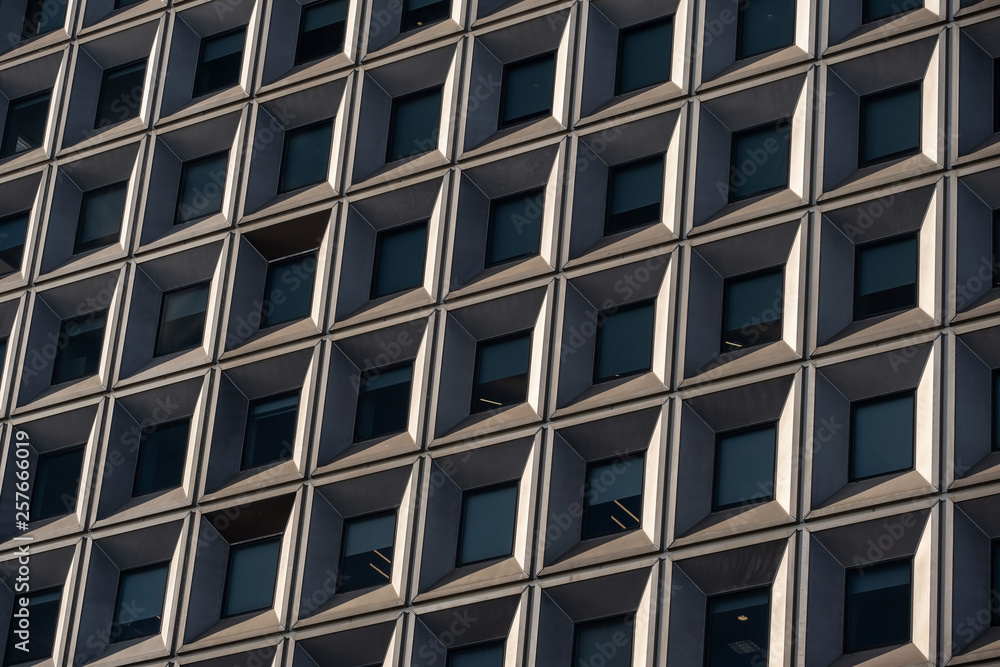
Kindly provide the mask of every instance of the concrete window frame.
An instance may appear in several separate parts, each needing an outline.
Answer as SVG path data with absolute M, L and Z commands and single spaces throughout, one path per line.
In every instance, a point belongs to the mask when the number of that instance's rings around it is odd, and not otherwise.
M 504 642 L 504 665 L 522 665 L 520 657 L 528 637 L 527 616 L 530 606 L 528 589 L 519 593 L 481 601 L 469 602 L 409 615 L 410 622 L 409 634 L 412 638 L 407 665 L 411 667 L 432 667 L 443 663 L 451 650 L 492 642 Z
M 993 243 L 994 210 L 1000 209 L 1000 197 L 994 185 L 996 179 L 1000 174 L 1000 169 L 994 168 L 961 175 L 958 179 L 951 179 L 955 183 L 951 198 L 952 204 L 948 210 L 949 218 L 957 221 L 950 230 L 953 251 L 952 264 L 955 268 L 954 283 L 949 289 L 949 322 L 960 322 L 979 315 L 995 312 L 1000 308 L 1000 289 L 993 286 L 993 258 L 990 249 Z
M 867 0 L 851 0 L 847 2 L 829 2 L 826 7 L 827 13 L 825 29 L 820 36 L 823 54 L 832 54 L 854 47 L 889 38 L 894 35 L 941 22 L 948 17 L 949 9 L 947 0 L 903 0 L 899 3 L 902 13 L 863 24 L 863 3 Z M 963 5 L 970 4 L 969 0 L 961 0 Z
M 1000 56 L 1000 21 L 994 19 L 963 25 L 959 29 L 959 35 L 951 50 L 952 57 L 959 61 L 958 76 L 958 93 L 952 101 L 952 113 L 957 122 L 953 124 L 949 141 L 957 147 L 955 164 L 961 164 L 974 158 L 997 155 L 1000 151 L 1000 133 L 995 131 L 995 122 L 1000 109 L 996 108 L 995 95 L 983 95 L 980 91 L 991 91 L 995 86 L 994 71 L 994 60 Z
M 398 619 L 331 631 L 329 627 L 297 629 L 295 642 L 290 651 L 290 667 L 367 667 L 374 664 L 383 664 L 388 661 L 392 664 L 401 664 L 401 636 L 406 619 L 405 615 L 400 615 Z M 336 663 L 332 658 L 336 655 Z
M 0 137 L 5 132 L 10 103 L 23 98 L 49 91 L 50 97 L 45 126 L 44 138 L 41 146 L 4 158 L 2 163 L 5 169 L 17 169 L 50 156 L 54 153 L 54 145 L 56 128 L 55 117 L 59 115 L 63 97 L 61 89 L 57 84 L 65 79 L 65 73 L 68 67 L 68 56 L 65 52 L 51 54 L 0 70 Z M 2 11 L 0 9 L 0 24 L 3 24 Z M 21 25 L 17 22 L 9 25 Z
M 952 441 L 952 459 L 948 468 L 946 482 L 949 488 L 961 488 L 975 483 L 1000 478 L 1000 452 L 993 452 L 991 439 L 993 414 L 992 403 L 992 375 L 1000 366 L 1000 355 L 996 346 L 1000 340 L 1000 328 L 995 326 L 970 330 L 968 326 L 959 330 L 954 343 L 954 362 L 952 383 L 954 387 L 954 425 L 948 436 Z
M 53 30 L 45 34 L 34 38 L 20 39 L 22 22 L 25 17 L 28 6 L 28 0 L 14 0 L 0 10 L 0 25 L 7 26 L 5 37 L 0 43 L 0 55 L 6 54 L 12 51 L 24 49 L 24 56 L 31 52 L 37 52 L 69 38 L 73 33 L 76 18 L 77 2 L 67 2 L 66 11 L 62 28 Z
M 194 659 L 184 654 L 174 659 L 170 664 L 182 667 L 279 667 L 285 663 L 286 650 L 282 642 L 274 643 L 274 638 L 250 640 L 239 644 L 239 648 L 244 649 L 237 653 L 232 653 L 234 646 L 231 645 L 199 652 Z
M 38 233 L 43 224 L 43 210 L 48 188 L 45 187 L 49 179 L 49 170 L 26 170 L 26 175 L 19 174 L 0 182 L 0 218 L 27 212 L 29 216 L 25 237 L 24 247 L 20 269 L 0 279 L 0 290 L 7 291 L 13 289 L 26 287 L 30 278 L 34 275 L 34 267 L 38 249 Z
M 967 14 L 995 7 L 999 4 L 997 0 L 958 0 L 958 4 L 955 8 L 954 12 L 956 17 L 960 17 L 964 18 Z
M 90 0 L 83 5 L 82 12 L 82 17 L 80 25 L 80 31 L 85 34 L 99 29 L 104 21 L 112 19 L 116 21 L 127 20 L 162 9 L 167 3 L 163 0 L 138 0 L 133 4 L 125 6 L 120 9 L 115 9 L 115 0 Z
M 981 492 L 975 497 L 947 503 L 944 508 L 946 520 L 951 529 L 946 537 L 945 558 L 941 568 L 945 591 L 950 593 L 950 618 L 945 622 L 941 645 L 947 650 L 944 656 L 953 665 L 995 656 L 1000 635 L 1000 628 L 990 625 L 996 608 L 996 599 L 991 591 L 996 584 L 993 574 L 993 551 L 1000 536 L 1000 525 L 996 518 L 997 496 Z
M 393 53 L 415 47 L 460 31 L 465 28 L 466 4 L 465 0 L 451 0 L 451 6 L 448 16 L 443 20 L 405 32 L 401 32 L 404 3 L 390 0 L 374 0 L 367 8 L 363 20 L 368 29 L 364 33 L 365 39 L 361 40 L 362 58 L 369 58 L 373 56 Z
M 0 388 L 0 414 L 7 415 L 10 410 L 8 400 L 15 384 L 15 377 L 14 368 L 23 369 L 18 372 L 25 372 L 22 366 L 15 366 L 18 362 L 18 350 L 21 344 L 23 324 L 26 317 L 26 298 L 17 296 L 0 301 L 0 341 L 6 340 L 6 350 L 0 359 Z

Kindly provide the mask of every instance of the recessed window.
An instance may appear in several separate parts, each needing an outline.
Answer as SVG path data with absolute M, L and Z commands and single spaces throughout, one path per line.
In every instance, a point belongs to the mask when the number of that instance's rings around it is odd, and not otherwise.
M 729 201 L 734 202 L 783 189 L 788 187 L 790 156 L 789 146 L 790 134 L 790 122 L 786 120 L 733 133 L 729 189 Z
M 511 483 L 463 493 L 458 557 L 457 562 L 459 566 L 510 556 L 512 552 L 517 500 L 517 483 Z
M 220 34 L 204 38 L 201 43 L 193 94 L 195 98 L 233 86 L 238 85 L 243 56 L 244 44 L 246 40 L 246 26 Z
M 128 181 L 123 181 L 83 193 L 74 249 L 75 254 L 107 246 L 119 241 L 128 185 Z
M 241 470 L 247 470 L 289 459 L 294 443 L 299 400 L 299 392 L 294 392 L 255 400 L 250 403 Z
M 219 213 L 222 209 L 229 154 L 227 150 L 183 163 L 175 212 L 174 224 L 179 225 Z
M 596 345 L 596 357 L 594 369 L 594 379 L 595 383 L 648 371 L 651 367 L 655 306 L 654 301 L 644 301 L 619 307 L 612 312 L 603 311 L 599 320 Z
M 863 23 L 867 23 L 879 20 L 910 11 L 924 6 L 922 0 L 862 0 L 862 19 Z
M 486 253 L 487 257 L 486 266 L 491 267 L 517 259 L 537 255 L 539 251 L 545 191 L 543 188 L 491 200 L 489 227 Z
M 121 642 L 155 635 L 160 632 L 169 563 L 161 563 L 121 572 L 119 579 L 117 598 L 115 608 L 115 621 L 112 627 L 110 639 L 112 643 Z
M 191 422 L 190 417 L 172 422 L 157 424 L 142 433 L 139 444 L 132 496 L 137 497 L 161 491 L 180 487 L 183 481 L 187 446 Z
M 442 89 L 437 87 L 432 89 L 421 91 L 393 99 L 390 120 L 389 136 L 386 163 L 431 151 L 438 146 L 438 129 L 442 100 Z
M 912 559 L 851 568 L 846 571 L 846 595 L 844 652 L 848 653 L 910 642 Z
M 40 93 L 11 101 L 8 108 L 4 129 L 2 144 L 0 148 L 0 158 L 4 158 L 36 148 L 40 147 L 43 143 L 51 95 L 51 91 Z
M 707 603 L 708 613 L 706 628 L 707 645 L 705 667 L 747 667 L 767 664 L 770 611 L 770 589 L 756 589 L 708 597 Z
M 772 500 L 774 496 L 775 451 L 776 447 L 776 428 L 774 424 L 718 433 L 716 440 L 715 469 L 713 500 L 713 512 L 747 504 Z
M 574 654 L 573 665 L 594 665 L 599 664 L 605 667 L 632 667 L 633 625 L 627 616 L 616 616 L 576 624 L 574 628 Z
M 98 129 L 138 117 L 143 96 L 144 82 L 146 70 L 146 59 L 113 68 L 104 71 L 98 100 L 97 111 L 94 127 Z
M 22 25 L 21 39 L 26 40 L 64 27 L 67 8 L 67 0 L 28 0 Z
M 301 12 L 294 65 L 296 66 L 335 54 L 343 50 L 344 46 L 347 14 L 349 4 L 348 0 L 323 0 L 302 6 Z
M 271 262 L 268 266 L 266 282 L 265 302 L 262 307 L 262 316 L 261 329 L 306 317 L 310 314 L 317 260 L 315 250 L 303 254 Z
M 993 211 L 992 241 L 993 287 L 1000 287 L 1000 210 Z
M 503 69 L 501 111 L 499 127 L 501 129 L 534 119 L 550 115 L 551 111 L 555 76 L 555 53 L 549 53 L 505 65 Z
M 19 628 L 19 618 L 11 616 L 4 656 L 4 665 L 34 663 L 51 657 L 60 609 L 62 588 L 32 591 L 28 598 L 27 609 L 30 621 L 30 639 L 27 644 L 27 652 L 16 647 L 23 640 L 13 631 Z
M 918 153 L 920 149 L 921 99 L 921 83 L 915 83 L 863 96 L 860 100 L 860 130 L 859 167 L 864 167 L 885 161 Z
M 914 461 L 915 394 L 912 390 L 901 393 L 855 402 L 851 406 L 850 480 L 853 481 L 911 469 Z
M 620 32 L 615 95 L 619 95 L 628 93 L 668 81 L 670 77 L 673 29 L 673 16 L 624 29 Z
M 794 43 L 795 0 L 745 0 L 738 5 L 736 61 L 790 46 Z
M 25 242 L 30 214 L 30 210 L 0 218 L 0 276 L 4 276 L 21 270 Z
M 641 525 L 644 454 L 639 454 L 614 459 L 588 463 L 586 473 L 586 483 L 584 493 L 584 508 L 581 540 L 591 539 L 637 529 Z
M 387 584 L 391 581 L 393 550 L 395 533 L 396 515 L 395 511 L 349 519 L 344 522 L 342 549 L 337 587 L 338 594 Z
M 76 509 L 84 451 L 84 446 L 79 446 L 40 454 L 37 460 L 29 512 L 31 520 L 37 522 L 69 514 Z
M 224 599 L 222 609 L 222 617 L 226 618 L 242 614 L 271 608 L 273 604 L 274 591 L 281 548 L 281 536 L 275 536 L 230 546 Z
M 55 385 L 93 375 L 97 373 L 101 355 L 107 316 L 107 311 L 102 311 L 62 321 L 59 336 L 59 341 L 62 347 L 57 353 L 54 363 L 51 384 Z
M 726 353 L 761 344 L 781 340 L 783 292 L 783 268 L 777 268 L 725 279 L 723 299 L 723 326 L 721 352 Z
M 478 342 L 477 346 L 474 376 L 475 380 L 471 410 L 473 414 L 524 402 L 527 396 L 528 377 L 531 341 L 531 332 L 524 332 L 491 340 Z
M 915 234 L 856 246 L 855 269 L 854 320 L 860 320 L 910 308 L 916 306 L 918 253 L 917 236 Z
M 446 667 L 503 667 L 503 662 L 505 647 L 503 640 L 477 645 L 448 650 Z
M 406 32 L 448 18 L 451 7 L 451 0 L 403 0 L 403 12 L 401 22 L 400 32 Z
M 604 233 L 608 236 L 657 222 L 661 218 L 662 197 L 664 181 L 664 160 L 662 156 L 658 156 L 612 167 L 609 174 L 608 201 Z
M 992 379 L 992 447 L 993 451 L 1000 451 L 1000 369 L 994 369 Z
M 359 394 L 354 439 L 355 443 L 405 431 L 408 423 L 413 367 L 412 362 L 404 365 L 368 371 L 362 379 Z
M 164 293 L 162 299 L 158 330 L 154 353 L 155 358 L 200 346 L 203 339 L 210 283 L 206 282 Z
M 377 235 L 371 297 L 373 299 L 419 287 L 423 283 L 427 238 L 427 221 L 383 231 Z
M 289 192 L 328 180 L 329 159 L 332 140 L 333 123 L 331 119 L 319 123 L 289 130 L 285 133 L 280 180 L 278 190 L 279 194 Z

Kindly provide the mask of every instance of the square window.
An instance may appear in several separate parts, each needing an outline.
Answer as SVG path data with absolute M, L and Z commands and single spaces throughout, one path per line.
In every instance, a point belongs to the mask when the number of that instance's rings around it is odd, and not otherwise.
M 614 617 L 578 623 L 574 626 L 574 654 L 573 665 L 583 665 L 600 664 L 606 667 L 632 667 L 633 625 L 626 616 L 616 616 Z
M 612 312 L 604 311 L 599 315 L 596 345 L 596 358 L 594 368 L 594 382 L 597 383 L 616 378 L 649 371 L 651 367 L 655 305 L 652 300 L 620 306 Z
M 31 627 L 31 634 L 27 652 L 15 647 L 22 640 L 14 633 L 20 619 L 11 616 L 4 657 L 4 665 L 34 663 L 51 657 L 61 602 L 61 588 L 56 588 L 31 592 L 27 606 Z
M 65 345 L 57 353 L 54 363 L 51 384 L 56 385 L 96 374 L 101 357 L 107 316 L 107 310 L 61 321 L 59 340 L 65 341 Z
M 463 493 L 457 566 L 462 566 L 512 555 L 516 512 L 518 484 L 514 482 Z
M 75 254 L 107 246 L 119 241 L 128 187 L 128 180 L 88 191 L 83 193 L 74 249 Z
M 382 231 L 377 234 L 374 265 L 375 271 L 373 278 L 371 292 L 372 299 L 417 288 L 422 284 L 425 264 L 427 233 L 427 221 Z
M 404 0 L 400 31 L 405 32 L 448 18 L 451 8 L 451 0 Z
M 193 94 L 194 99 L 238 84 L 243 57 L 244 46 L 246 39 L 246 26 L 205 38 L 201 42 Z
M 368 371 L 362 379 L 359 395 L 354 438 L 355 443 L 405 431 L 408 423 L 413 367 L 412 362 L 404 365 Z
M 915 234 L 856 246 L 855 268 L 854 319 L 859 320 L 916 307 L 918 254 L 917 236 Z
M 756 345 L 774 342 L 781 339 L 784 272 L 781 267 L 728 278 L 724 282 L 723 309 L 722 353 L 732 352 Z
M 386 163 L 431 151 L 438 146 L 438 129 L 442 100 L 442 89 L 437 87 L 432 89 L 421 91 L 393 99 L 390 120 L 389 136 Z
M 147 61 L 143 60 L 113 68 L 104 71 L 98 100 L 97 111 L 94 127 L 98 129 L 138 117 L 143 96 L 144 83 Z
M 527 395 L 531 340 L 531 332 L 524 332 L 486 341 L 481 341 L 477 344 L 471 413 L 474 414 L 501 407 L 525 402 Z
M 659 156 L 625 164 L 613 166 L 610 171 L 604 234 L 608 236 L 658 222 L 661 216 L 663 186 L 664 182 L 664 157 Z
M 143 431 L 139 444 L 132 496 L 137 497 L 161 491 L 180 487 L 183 481 L 186 454 L 191 422 L 190 417 L 172 422 L 157 424 L 148 431 Z
M 448 650 L 446 667 L 503 667 L 503 661 L 505 649 L 503 640 L 477 645 Z
M 908 560 L 874 564 L 848 569 L 846 573 L 846 588 L 844 653 L 850 653 L 875 648 L 906 643 L 910 641 L 912 560 Z
M 342 51 L 344 47 L 346 23 L 349 1 L 345 0 L 322 0 L 302 6 L 300 17 L 294 65 L 299 65 L 326 57 Z
M 115 618 L 110 637 L 111 644 L 159 634 L 161 627 L 161 618 L 165 596 L 169 563 L 161 563 L 125 571 L 120 574 L 115 609 Z
M 729 196 L 730 203 L 788 188 L 790 157 L 790 122 L 786 119 L 779 122 L 734 133 L 732 137 L 732 147 Z
M 921 99 L 921 86 L 919 82 L 863 96 L 860 100 L 860 129 L 859 168 L 897 158 L 915 154 L 920 151 Z
M 222 617 L 227 618 L 238 615 L 270 608 L 273 604 L 274 591 L 281 546 L 281 535 L 230 546 L 224 598 L 222 608 Z
M 63 27 L 65 22 L 68 0 L 28 0 L 22 25 L 21 39 L 25 40 L 48 33 Z
M 708 614 L 706 632 L 707 644 L 705 666 L 710 667 L 748 667 L 767 664 L 770 611 L 770 589 L 766 588 L 712 596 L 707 599 Z
M 0 218 L 0 277 L 20 271 L 22 265 L 25 242 L 30 215 L 30 211 L 23 212 Z
M 11 101 L 8 108 L 2 143 L 0 147 L 0 158 L 6 158 L 41 146 L 43 142 L 51 96 L 51 90 L 41 93 Z
M 210 282 L 199 284 L 174 290 L 163 294 L 156 342 L 154 352 L 154 358 L 201 346 L 204 335 L 205 318 L 210 287 Z
M 265 303 L 262 314 L 261 329 L 306 317 L 310 315 L 317 259 L 315 250 L 303 254 L 271 262 L 268 266 L 266 282 Z M 275 296 L 280 295 L 280 300 Z
M 537 255 L 539 251 L 541 232 L 541 222 L 545 193 L 544 188 L 529 191 L 491 200 L 489 227 L 487 240 L 486 263 L 487 268 L 518 259 Z
M 175 226 L 203 218 L 221 212 L 222 208 L 229 155 L 228 150 L 185 162 L 182 166 L 174 222 Z
M 851 403 L 850 480 L 855 481 L 911 469 L 914 463 L 915 399 L 914 390 Z
M 548 53 L 503 66 L 501 110 L 499 129 L 503 129 L 523 122 L 550 115 L 552 107 L 552 101 L 555 77 L 555 53 Z
M 30 505 L 30 520 L 37 522 L 69 514 L 76 509 L 84 451 L 84 446 L 80 446 L 40 454 L 37 460 Z
M 670 80 L 673 28 L 673 16 L 623 29 L 620 33 L 619 40 L 615 95 L 621 95 L 665 82 Z
M 863 16 L 862 22 L 867 23 L 879 20 L 910 11 L 924 6 L 922 0 L 863 0 L 862 9 Z
M 299 400 L 298 390 L 285 394 L 259 399 L 251 402 L 248 413 L 248 421 L 241 470 L 247 470 L 289 459 L 294 444 Z
M 644 454 L 587 463 L 582 530 L 582 541 L 637 529 L 641 524 Z
M 744 0 L 738 6 L 736 60 L 741 60 L 790 46 L 794 43 L 795 8 L 795 0 Z
M 776 428 L 774 424 L 718 433 L 716 438 L 715 469 L 713 492 L 713 512 L 747 504 L 773 500 L 775 466 Z
M 322 122 L 290 130 L 285 133 L 279 186 L 277 191 L 282 194 L 328 180 L 329 162 L 332 138 L 333 124 L 332 119 Z
M 993 276 L 993 287 L 1000 287 L 1000 210 L 993 211 L 992 244 Z
M 992 379 L 992 447 L 993 451 L 1000 451 L 1000 369 L 994 369 Z
M 342 549 L 337 587 L 338 593 L 344 593 L 386 584 L 391 581 L 393 549 L 396 520 L 395 510 L 378 514 L 349 519 L 344 522 Z

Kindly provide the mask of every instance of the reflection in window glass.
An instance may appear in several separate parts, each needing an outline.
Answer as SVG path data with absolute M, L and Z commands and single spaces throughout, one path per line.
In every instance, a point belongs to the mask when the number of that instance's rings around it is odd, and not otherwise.
M 723 326 L 721 352 L 726 353 L 761 344 L 773 342 L 781 339 L 783 294 L 783 271 L 781 267 L 746 275 L 727 278 L 724 285 Z
M 420 287 L 423 281 L 427 239 L 427 221 L 412 225 L 381 231 L 377 236 L 375 258 L 375 271 L 370 295 L 372 299 Z
M 530 331 L 487 341 L 480 341 L 477 346 L 475 368 L 475 380 L 471 410 L 473 414 L 505 406 L 524 402 L 527 396 L 528 376 L 531 341 Z
M 60 330 L 60 340 L 65 343 L 57 353 L 54 363 L 51 384 L 56 385 L 96 374 L 101 357 L 102 347 L 107 316 L 107 310 L 63 321 Z
M 718 510 L 774 499 L 776 428 L 774 424 L 717 434 L 713 510 Z
M 126 641 L 158 634 L 161 628 L 161 618 L 165 596 L 169 563 L 162 563 L 121 572 L 119 579 L 115 618 L 110 637 L 112 643 Z
M 344 532 L 337 588 L 338 594 L 386 584 L 391 581 L 394 538 L 395 534 L 396 515 L 395 511 L 374 515 L 349 519 L 344 522 Z
M 3 662 L 5 666 L 19 664 L 34 663 L 51 657 L 60 608 L 62 588 L 44 590 L 34 591 L 30 594 L 27 608 L 30 620 L 30 640 L 26 651 L 19 650 L 16 645 L 22 640 L 14 632 L 18 619 L 11 616 Z
M 6 158 L 41 146 L 43 141 L 51 96 L 51 91 L 40 93 L 11 101 L 8 108 L 0 151 L 0 158 Z
M 451 0 L 404 0 L 400 32 L 405 32 L 448 18 L 450 11 Z
M 388 149 L 386 161 L 390 162 L 434 150 L 438 145 L 438 129 L 442 100 L 442 89 L 438 87 L 393 99 L 391 112 Z
M 332 55 L 344 50 L 345 30 L 349 0 L 322 0 L 302 6 L 294 65 L 298 65 Z
M 229 155 L 228 150 L 185 162 L 182 166 L 174 224 L 179 225 L 219 213 L 222 209 Z
M 879 20 L 914 10 L 923 6 L 923 0 L 863 0 L 862 19 L 863 23 L 867 23 Z
M 30 210 L 20 213 L 0 218 L 0 277 L 21 271 L 25 242 L 30 214 Z
M 597 357 L 595 361 L 594 383 L 651 370 L 655 303 L 650 300 L 623 306 L 612 312 L 603 312 L 603 320 L 599 319 L 596 345 Z
M 405 431 L 408 423 L 413 364 L 409 363 L 396 367 L 370 370 L 363 376 L 359 396 L 354 441 L 359 442 Z
M 491 200 L 489 228 L 487 242 L 487 255 L 486 266 L 490 267 L 520 258 L 537 255 L 539 250 L 545 190 L 539 189 Z
M 137 497 L 173 488 L 178 488 L 182 484 L 191 420 L 187 418 L 172 422 L 157 424 L 142 432 L 138 451 L 132 496 Z
M 328 177 L 329 159 L 332 140 L 333 122 L 329 120 L 315 124 L 286 131 L 284 139 L 282 166 L 278 191 L 281 194 L 326 181 Z
M 657 222 L 660 218 L 664 178 L 664 160 L 662 156 L 655 157 L 612 167 L 609 176 L 608 206 L 604 234 L 608 236 L 621 232 Z
M 76 510 L 82 463 L 85 446 L 81 446 L 43 453 L 38 456 L 31 495 L 30 516 L 32 521 L 41 521 L 68 514 Z
M 916 234 L 903 237 L 856 246 L 855 271 L 854 319 L 859 320 L 910 308 L 916 306 L 918 251 Z
M 517 498 L 517 483 L 511 483 L 463 493 L 461 532 L 458 556 L 458 566 L 512 555 Z
M 246 38 L 246 26 L 228 32 L 204 38 L 201 44 L 193 94 L 195 98 L 236 85 L 239 81 L 244 45 Z
M 204 334 L 205 318 L 210 288 L 210 283 L 207 282 L 163 293 L 159 323 L 154 353 L 154 358 L 201 346 Z
M 767 663 L 770 608 L 770 589 L 757 589 L 708 597 L 708 603 L 706 667 L 757 667 Z
M 634 530 L 641 525 L 644 454 L 638 454 L 587 464 L 582 535 L 583 540 Z
M 915 415 L 914 409 L 915 395 L 912 391 L 851 403 L 851 468 L 850 477 L 853 481 L 913 468 Z
M 917 153 L 920 149 L 921 83 L 916 83 L 860 97 L 860 143 L 859 166 L 863 167 L 880 162 Z
M 743 0 L 738 6 L 737 45 L 736 60 L 741 60 L 789 46 L 794 43 L 795 0 Z
M 65 23 L 68 0 L 27 0 L 21 33 L 21 39 L 26 40 L 64 27 Z
M 573 665 L 602 665 L 606 667 L 632 667 L 633 623 L 626 615 L 575 624 L 574 632 L 574 656 Z
M 230 546 L 222 617 L 227 618 L 241 614 L 270 608 L 273 603 L 274 590 L 281 547 L 281 537 L 277 536 Z
M 505 65 L 503 69 L 500 129 L 551 114 L 555 74 L 555 53 L 549 53 L 544 55 Z
M 744 130 L 732 134 L 732 154 L 731 161 L 729 199 L 733 202 L 768 193 L 788 187 L 790 156 L 789 148 L 790 132 L 790 122 L 785 120 L 761 127 Z
M 248 423 L 241 469 L 248 470 L 261 466 L 289 459 L 294 445 L 299 398 L 298 390 L 290 393 L 254 400 L 249 407 Z
M 128 186 L 128 181 L 124 181 L 88 191 L 83 194 L 74 247 L 74 254 L 80 253 L 109 245 L 119 240 Z
M 845 617 L 845 654 L 878 647 L 906 643 L 910 640 L 912 560 L 874 564 L 848 569 L 846 573 L 847 599 Z
M 504 649 L 504 641 L 499 641 L 448 650 L 446 667 L 503 667 Z
M 621 30 L 619 40 L 619 53 L 617 65 L 616 95 L 624 94 L 664 82 L 669 81 L 670 77 L 673 28 L 673 16 Z
M 104 71 L 98 102 L 97 112 L 94 127 L 98 129 L 138 117 L 143 94 L 147 61 L 143 60 L 110 69 Z
M 315 250 L 304 254 L 272 262 L 268 266 L 265 297 L 262 307 L 262 318 L 261 329 L 310 316 L 317 261 Z

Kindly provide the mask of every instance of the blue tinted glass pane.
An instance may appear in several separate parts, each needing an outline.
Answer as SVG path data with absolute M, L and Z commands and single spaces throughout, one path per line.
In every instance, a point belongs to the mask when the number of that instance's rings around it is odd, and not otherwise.
M 708 598 L 707 651 L 705 666 L 710 667 L 761 667 L 767 663 L 767 655 L 769 631 L 769 614 L 770 591 L 765 589 L 761 590 L 744 591 Z
M 100 360 L 107 316 L 107 310 L 62 322 L 59 340 L 65 343 L 58 352 L 54 363 L 51 384 L 55 385 L 96 374 Z
M 582 535 L 582 539 L 594 538 L 638 528 L 641 520 L 644 455 L 640 454 L 597 463 L 588 464 Z
M 375 298 L 419 287 L 423 280 L 427 235 L 427 223 L 422 223 L 400 229 L 390 230 L 380 233 L 377 240 L 377 261 L 371 293 L 371 297 Z
M 229 155 L 227 151 L 183 163 L 174 223 L 181 224 L 206 217 L 222 211 Z
M 535 190 L 492 201 L 486 266 L 492 266 L 518 258 L 538 254 L 539 248 L 544 201 L 544 190 Z
M 242 469 L 247 470 L 260 466 L 289 459 L 294 445 L 299 396 L 297 392 L 276 397 L 256 400 L 250 406 Z
M 120 577 L 116 615 L 110 638 L 112 642 L 119 642 L 157 634 L 160 630 L 169 564 L 165 563 L 154 566 L 123 572 Z
M 302 8 L 295 61 L 295 66 L 340 52 L 343 48 L 348 4 L 348 0 L 328 0 L 307 5 Z
M 781 331 L 783 296 L 783 270 L 779 268 L 775 270 L 742 277 L 728 279 L 725 284 L 723 337 L 722 352 L 730 352 L 754 345 L 776 341 L 781 338 Z
M 447 667 L 503 667 L 504 649 L 503 641 L 481 645 L 450 650 L 447 655 Z
M 478 343 L 475 376 L 476 380 L 471 411 L 476 413 L 522 402 L 526 399 L 531 339 L 529 332 L 500 340 Z
M 30 620 L 30 634 L 26 652 L 17 646 L 24 640 L 13 632 L 19 620 L 11 614 L 10 624 L 4 657 L 4 665 L 11 665 L 37 662 L 51 656 L 58 619 L 61 600 L 61 589 L 30 592 L 27 610 Z
M 136 497 L 180 486 L 183 478 L 190 425 L 190 419 L 155 425 L 141 435 L 132 495 Z
M 65 22 L 68 0 L 28 0 L 22 26 L 21 39 L 29 39 L 62 28 Z
M 773 499 L 776 431 L 774 424 L 762 427 L 718 436 L 714 501 L 714 509 L 718 509 Z
M 617 312 L 606 316 L 598 331 L 598 341 L 597 358 L 595 364 L 595 381 L 601 381 L 620 376 L 649 370 L 651 364 L 654 317 L 654 302 L 647 302 L 633 307 L 623 307 Z
M 919 8 L 923 6 L 922 0 L 864 0 L 863 9 L 863 22 L 868 22 L 875 21 L 906 12 Z
M 736 201 L 787 187 L 789 174 L 789 133 L 786 127 L 782 129 L 772 126 L 763 128 L 753 129 L 735 133 L 732 140 L 732 161 L 730 173 L 730 201 Z
M 21 270 L 25 240 L 30 216 L 30 211 L 0 218 L 0 277 Z
M 847 570 L 847 605 L 845 623 L 845 654 L 876 647 L 909 642 L 910 636 L 912 561 L 875 564 L 860 568 Z
M 405 0 L 400 32 L 404 32 L 448 18 L 451 8 L 451 0 Z
M 31 494 L 30 517 L 32 521 L 40 521 L 64 515 L 76 510 L 78 493 L 84 450 L 82 446 L 39 455 L 34 478 L 34 487 Z
M 503 102 L 500 127 L 504 127 L 549 114 L 551 110 L 555 71 L 555 54 L 549 54 L 542 57 L 522 62 L 506 65 L 503 72 Z
M 620 39 L 620 60 L 618 64 L 618 77 L 617 94 L 623 94 L 668 81 L 670 77 L 673 24 L 672 18 L 623 30 Z
M 904 394 L 852 404 L 852 460 L 851 479 L 855 480 L 912 468 L 913 464 L 914 430 L 914 395 L 912 391 Z
M 325 181 L 328 177 L 329 159 L 332 138 L 333 122 L 329 121 L 324 123 L 286 131 L 281 178 L 279 185 L 280 194 Z
M 440 120 L 441 100 L 442 93 L 440 87 L 394 100 L 393 105 L 390 133 L 391 139 L 388 150 L 387 162 L 427 152 L 436 148 L 438 144 L 438 125 Z
M 660 217 L 664 175 L 664 162 L 662 156 L 630 164 L 614 167 L 611 172 L 609 182 L 609 195 L 608 218 L 605 224 L 605 236 L 658 221 Z
M 396 516 L 394 512 L 374 516 L 351 519 L 345 522 L 341 561 L 338 582 L 338 592 L 347 592 L 389 583 L 391 576 Z
M 737 60 L 747 58 L 791 45 L 794 41 L 795 0 L 745 0 L 739 4 L 738 41 Z
M 864 165 L 920 151 L 920 116 L 921 92 L 920 83 L 885 93 L 879 93 L 861 98 L 861 164 Z
M 236 85 L 239 81 L 244 45 L 246 37 L 246 27 L 231 32 L 202 39 L 199 67 L 197 71 L 193 98 Z
M 375 369 L 368 371 L 362 383 L 355 428 L 355 442 L 360 442 L 374 438 L 405 431 L 408 423 L 413 366 L 410 365 L 387 369 Z
M 517 484 L 503 486 L 469 493 L 463 497 L 463 511 L 458 563 L 462 565 L 499 557 L 509 556 L 512 551 L 517 498 Z
M 268 327 L 306 317 L 310 314 L 317 262 L 316 253 L 312 252 L 290 259 L 273 262 L 269 265 L 265 297 L 262 307 L 262 328 Z
M 270 608 L 273 602 L 273 596 L 281 545 L 280 537 L 230 547 L 228 577 L 223 614 L 223 618 L 245 613 Z
M 98 103 L 97 113 L 94 128 L 98 129 L 138 117 L 143 95 L 146 61 L 142 61 L 107 70 L 104 73 Z
M 633 624 L 628 622 L 625 616 L 586 622 L 575 625 L 575 652 L 573 665 L 601 665 L 605 667 L 631 667 L 632 661 Z
M 855 320 L 912 307 L 916 304 L 917 256 L 917 238 L 912 236 L 890 242 L 856 247 Z
M 80 217 L 78 224 L 74 253 L 78 253 L 108 245 L 119 240 L 128 185 L 127 181 L 85 192 L 82 199 Z
M 209 282 L 164 293 L 154 356 L 160 356 L 200 346 L 204 335 L 205 317 L 210 286 Z
M 5 123 L 2 144 L 0 148 L 0 157 L 8 157 L 32 149 L 40 147 L 43 141 L 51 95 L 50 91 L 12 101 L 9 106 Z

